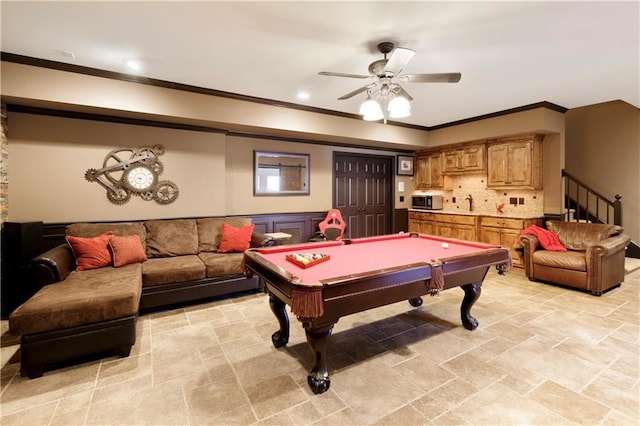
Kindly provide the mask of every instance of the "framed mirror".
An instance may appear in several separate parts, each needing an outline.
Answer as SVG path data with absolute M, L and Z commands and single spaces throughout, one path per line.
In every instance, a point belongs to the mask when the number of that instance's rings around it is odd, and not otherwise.
M 309 164 L 310 156 L 306 154 L 289 153 L 262 151 L 254 151 L 254 195 L 307 195 L 310 193 L 309 188 L 310 175 Z

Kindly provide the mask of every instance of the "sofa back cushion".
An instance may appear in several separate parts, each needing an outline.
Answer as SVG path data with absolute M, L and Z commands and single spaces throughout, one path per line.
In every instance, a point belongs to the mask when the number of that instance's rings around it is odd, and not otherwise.
M 143 247 L 145 247 L 146 237 L 146 229 L 142 222 L 123 222 L 121 223 L 77 223 L 68 225 L 65 231 L 66 236 L 80 237 L 85 238 L 92 238 L 103 234 L 110 231 L 116 236 L 121 236 L 138 235 L 142 243 Z
M 241 217 L 227 217 L 225 218 L 204 218 L 196 219 L 198 230 L 199 252 L 216 252 L 220 245 L 222 238 L 223 223 L 226 223 L 236 228 L 240 228 L 252 224 L 251 218 Z
M 563 246 L 570 250 L 579 250 L 583 251 L 587 249 L 598 242 L 619 234 L 622 232 L 622 228 L 616 225 L 588 223 L 555 221 L 548 221 L 546 224 L 547 228 L 557 234 Z
M 187 255 L 196 255 L 198 252 L 198 233 L 195 219 L 173 219 L 171 220 L 152 220 L 143 222 L 147 232 L 146 249 L 146 253 L 149 258 L 165 257 Z

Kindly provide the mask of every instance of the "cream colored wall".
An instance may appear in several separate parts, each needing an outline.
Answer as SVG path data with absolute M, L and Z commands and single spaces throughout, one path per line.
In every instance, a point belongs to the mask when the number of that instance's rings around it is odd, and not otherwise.
M 41 220 L 45 222 L 60 222 L 90 220 L 119 220 L 216 215 L 224 215 L 226 211 L 225 158 L 226 143 L 222 134 L 198 132 L 17 113 L 9 112 L 9 220 L 14 221 Z M 119 206 L 111 204 L 106 197 L 106 190 L 95 182 L 87 182 L 83 176 L 88 168 L 101 168 L 106 157 L 113 150 L 120 147 L 137 147 L 162 143 L 166 153 L 159 158 L 165 167 L 160 179 L 173 181 L 179 188 L 179 196 L 174 203 L 162 205 L 133 196 L 127 204 Z
M 267 139 L 230 136 L 220 133 L 200 132 L 19 113 L 9 113 L 9 155 L 11 160 L 9 170 L 9 221 L 41 220 L 46 223 L 84 221 L 210 216 L 326 211 L 332 207 L 332 160 L 334 151 L 359 153 L 392 157 L 395 162 L 396 153 L 387 151 L 289 142 Z M 114 205 L 107 200 L 105 189 L 95 182 L 87 182 L 83 176 L 89 168 L 100 169 L 111 150 L 123 147 L 134 148 L 162 143 L 166 152 L 160 157 L 165 169 L 160 178 L 174 181 L 181 191 L 175 203 L 162 205 L 133 196 L 125 205 Z M 282 196 L 253 196 L 253 153 L 254 149 L 310 154 L 310 195 Z M 407 182 L 406 194 L 412 190 L 411 181 L 403 177 Z M 404 203 L 396 203 L 395 208 L 408 207 L 408 200 Z M 119 154 L 127 159 L 131 155 L 127 152 Z
M 622 101 L 615 101 L 572 109 L 566 113 L 566 167 L 569 172 L 612 200 L 616 194 L 621 194 L 623 203 L 623 225 L 626 231 L 636 242 L 640 240 L 640 110 Z
M 227 146 L 226 167 L 227 195 L 226 202 L 228 215 L 237 215 L 253 213 L 270 213 L 324 211 L 331 209 L 332 192 L 331 179 L 332 147 L 312 144 L 307 144 L 252 138 L 228 136 L 226 142 Z M 264 196 L 253 196 L 253 150 L 262 150 L 306 154 L 310 154 L 310 195 Z

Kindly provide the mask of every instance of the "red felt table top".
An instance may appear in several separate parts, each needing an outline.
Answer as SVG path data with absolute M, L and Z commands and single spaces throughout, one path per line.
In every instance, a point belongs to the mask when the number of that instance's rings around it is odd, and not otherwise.
M 488 244 L 450 239 L 428 235 L 421 235 L 412 238 L 410 234 L 406 233 L 351 240 L 351 244 L 345 244 L 341 241 L 335 241 L 281 246 L 259 249 L 258 252 L 268 260 L 300 279 L 302 283 L 312 283 L 331 278 L 362 273 L 421 262 L 431 262 L 450 257 L 470 254 L 497 247 Z M 329 260 L 307 268 L 301 267 L 287 260 L 285 255 L 293 253 L 322 253 L 330 256 Z M 441 247 L 446 241 L 448 248 Z

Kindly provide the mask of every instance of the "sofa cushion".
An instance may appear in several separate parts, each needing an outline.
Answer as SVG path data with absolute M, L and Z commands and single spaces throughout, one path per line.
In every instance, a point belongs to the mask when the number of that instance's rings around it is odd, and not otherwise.
M 228 217 L 226 218 L 204 218 L 196 219 L 198 230 L 199 252 L 214 252 L 218 250 L 222 237 L 223 224 L 226 223 L 237 228 L 252 224 L 251 218 L 241 217 Z
M 146 230 L 144 224 L 140 222 L 123 222 L 119 223 L 77 223 L 67 226 L 65 233 L 67 235 L 79 237 L 95 237 L 110 231 L 117 236 L 138 235 L 144 247 L 145 247 L 146 235 Z
M 111 250 L 113 258 L 113 267 L 121 267 L 133 263 L 143 262 L 147 260 L 147 257 L 141 243 L 140 238 L 136 235 L 131 235 L 127 236 L 112 236 L 109 240 L 109 246 Z
M 142 264 L 142 282 L 144 287 L 203 279 L 206 277 L 206 269 L 204 263 L 195 255 L 188 255 L 186 256 L 180 256 L 150 259 Z
M 12 333 L 27 334 L 66 328 L 126 317 L 137 313 L 142 289 L 140 264 L 133 264 L 120 268 L 109 267 L 85 271 L 74 271 L 62 282 L 45 286 L 10 315 L 9 322 Z
M 153 220 L 143 222 L 147 232 L 146 249 L 146 253 L 149 258 L 165 257 L 189 255 L 196 255 L 198 252 L 198 236 L 196 220 L 192 219 L 176 219 L 172 220 Z
M 206 273 L 207 277 L 222 277 L 235 274 L 244 274 L 244 257 L 243 253 L 217 253 L 205 252 L 198 255 L 198 256 L 206 267 Z
M 112 232 L 108 232 L 95 237 L 89 238 L 66 236 L 67 242 L 71 248 L 74 255 L 77 271 L 83 271 L 93 269 L 101 268 L 112 264 L 112 257 L 109 248 L 109 239 L 113 236 Z
M 562 252 L 543 250 L 538 250 L 533 253 L 533 263 L 539 265 L 556 268 L 568 269 L 572 270 L 586 272 L 586 261 L 585 252 L 581 251 L 572 251 Z

